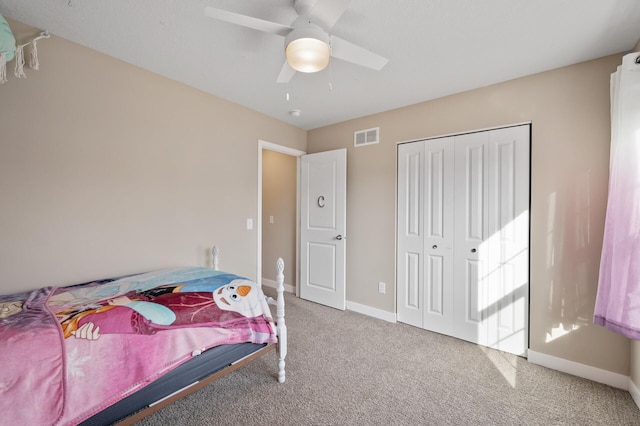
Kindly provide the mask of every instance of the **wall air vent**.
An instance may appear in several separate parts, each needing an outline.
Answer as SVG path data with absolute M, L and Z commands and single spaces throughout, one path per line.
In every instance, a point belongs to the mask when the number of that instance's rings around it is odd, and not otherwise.
M 354 132 L 354 146 L 357 147 L 366 145 L 375 144 L 379 143 L 379 127 L 375 127 L 377 128 L 373 128 Z

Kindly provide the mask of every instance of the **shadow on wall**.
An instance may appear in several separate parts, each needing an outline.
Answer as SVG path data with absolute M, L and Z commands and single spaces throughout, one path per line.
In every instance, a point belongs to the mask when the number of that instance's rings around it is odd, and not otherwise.
M 547 309 L 552 322 L 548 326 L 545 343 L 549 343 L 584 326 L 592 324 L 599 266 L 599 259 L 593 259 L 592 190 L 591 192 L 592 179 L 591 172 L 587 171 L 578 178 L 571 189 L 566 191 L 566 196 L 561 196 L 556 192 L 550 194 L 547 199 L 546 265 L 549 285 L 549 289 Z

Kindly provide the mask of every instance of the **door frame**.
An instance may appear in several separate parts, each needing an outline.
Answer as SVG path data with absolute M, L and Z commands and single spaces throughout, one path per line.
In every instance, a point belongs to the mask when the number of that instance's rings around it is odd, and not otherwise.
M 256 219 L 257 239 L 257 264 L 256 283 L 261 286 L 262 284 L 262 184 L 263 186 L 262 178 L 263 166 L 262 161 L 264 149 L 296 157 L 297 164 L 296 169 L 296 250 L 296 275 L 293 279 L 296 291 L 296 295 L 299 296 L 299 238 L 300 216 L 300 188 L 299 184 L 300 178 L 300 157 L 306 154 L 306 152 L 285 146 L 258 139 L 258 170 L 257 199 L 257 215 Z

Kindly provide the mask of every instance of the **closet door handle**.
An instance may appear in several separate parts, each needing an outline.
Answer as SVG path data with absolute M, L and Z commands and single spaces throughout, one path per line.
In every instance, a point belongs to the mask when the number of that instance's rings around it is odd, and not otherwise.
M 437 245 L 433 245 L 432 248 L 433 249 L 437 249 L 438 246 Z
M 471 251 L 472 253 L 476 253 L 477 251 L 477 249 L 476 248 L 472 248 Z
M 338 235 L 334 238 L 337 240 L 342 240 L 344 237 L 342 235 Z

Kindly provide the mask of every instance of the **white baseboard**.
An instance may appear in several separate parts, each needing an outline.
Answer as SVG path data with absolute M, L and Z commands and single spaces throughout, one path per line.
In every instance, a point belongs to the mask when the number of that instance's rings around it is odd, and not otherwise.
M 634 382 L 629 378 L 628 385 L 628 389 L 633 399 L 638 407 L 639 409 L 640 407 L 640 391 Z
M 267 279 L 263 277 L 261 284 L 265 286 L 270 288 L 277 289 L 277 281 Z M 291 293 L 295 293 L 295 286 L 294 286 L 284 283 L 284 291 L 287 292 Z
M 364 305 L 349 301 L 346 301 L 346 309 L 383 320 L 394 323 L 396 322 L 396 314 L 386 311 L 381 310 Z
M 597 382 L 628 391 L 631 381 L 629 377 L 621 374 L 615 373 L 609 371 L 553 356 L 529 350 L 528 353 L 528 361 L 534 364 L 536 364 L 576 376 L 588 379 Z
M 396 314 L 353 302 L 346 301 L 346 309 L 389 322 L 396 323 Z M 263 277 L 261 282 L 263 286 L 275 289 L 277 288 L 277 282 Z M 296 290 L 294 286 L 284 283 L 285 292 L 294 293 L 295 295 Z

